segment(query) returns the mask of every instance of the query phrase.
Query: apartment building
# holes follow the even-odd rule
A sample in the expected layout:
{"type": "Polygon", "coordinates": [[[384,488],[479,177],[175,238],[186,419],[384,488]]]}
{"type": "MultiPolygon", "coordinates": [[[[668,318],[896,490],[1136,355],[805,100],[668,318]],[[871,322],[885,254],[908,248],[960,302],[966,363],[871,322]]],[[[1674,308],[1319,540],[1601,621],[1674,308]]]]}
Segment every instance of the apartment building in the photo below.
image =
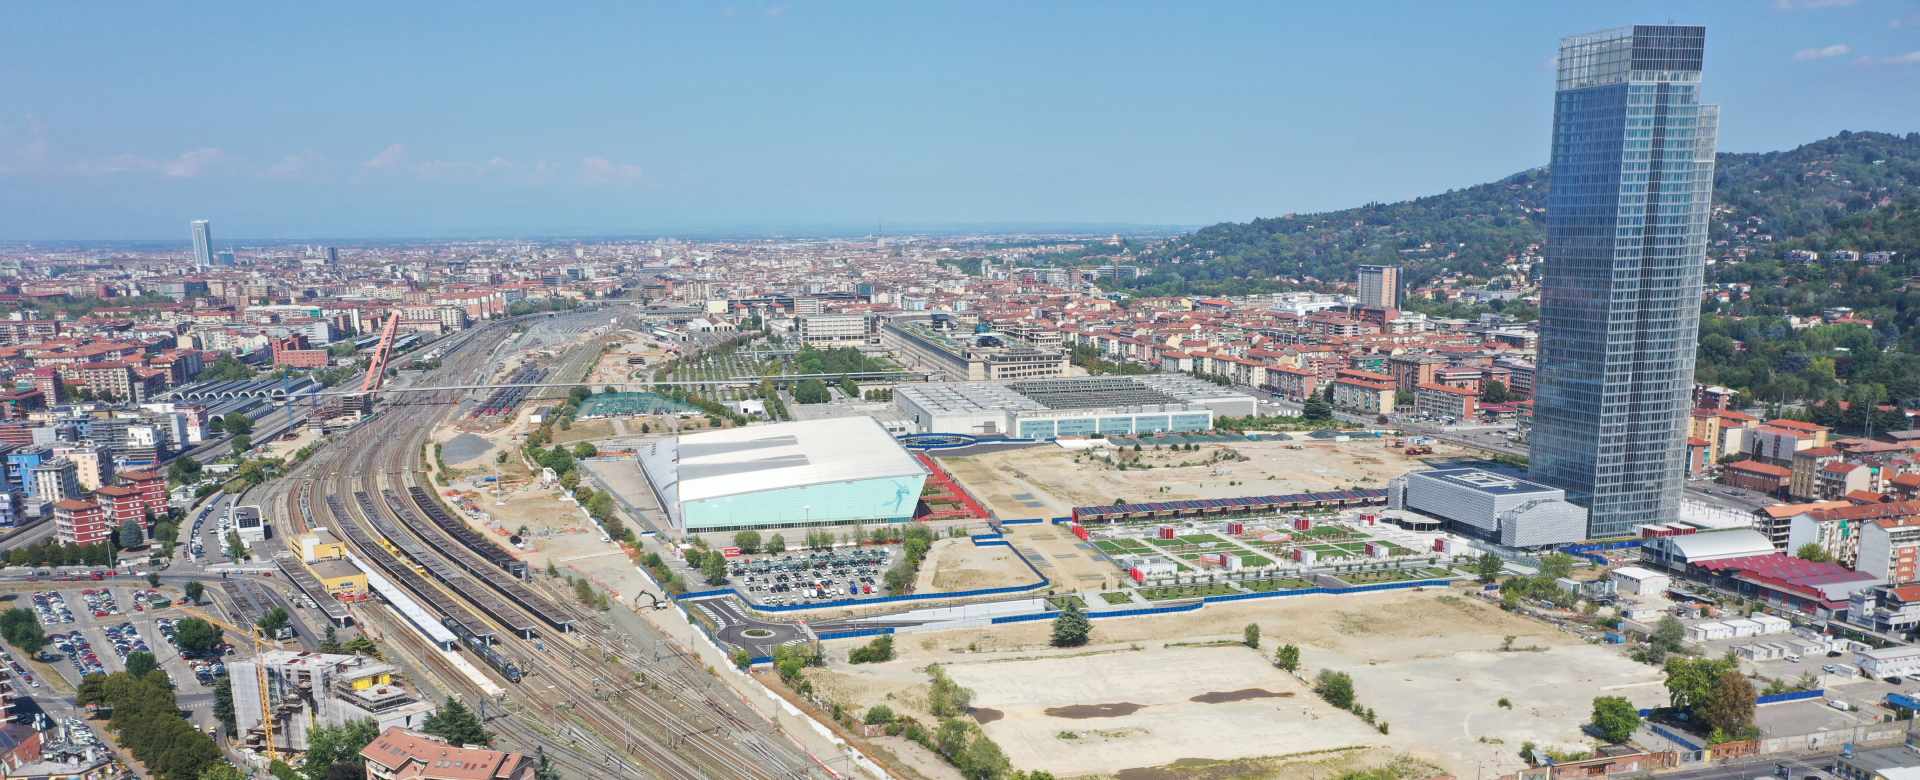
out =
{"type": "Polygon", "coordinates": [[[538,763],[533,757],[518,753],[452,745],[436,737],[396,727],[388,727],[359,753],[364,760],[367,780],[534,780],[538,763]]]}
{"type": "Polygon", "coordinates": [[[52,453],[55,458],[72,462],[76,468],[76,477],[81,490],[95,490],[112,481],[114,474],[113,458],[107,448],[91,441],[54,446],[52,453]]]}
{"type": "Polygon", "coordinates": [[[1856,570],[1876,576],[1893,585],[1920,581],[1920,514],[1911,516],[1877,519],[1862,524],[1859,529],[1858,556],[1855,566],[1856,570]]]}
{"type": "Polygon", "coordinates": [[[73,545],[88,545],[106,541],[109,532],[104,511],[99,503],[91,499],[65,499],[53,503],[56,540],[62,543],[73,545]]]}
{"type": "Polygon", "coordinates": [[[1336,409],[1352,413],[1370,415],[1386,415],[1393,411],[1397,388],[1389,375],[1343,369],[1338,372],[1332,386],[1332,404],[1336,409]]]}
{"type": "Polygon", "coordinates": [[[1429,383],[1420,385],[1415,392],[1415,411],[1420,417],[1437,420],[1469,421],[1477,418],[1477,394],[1472,390],[1449,385],[1429,383]]]}

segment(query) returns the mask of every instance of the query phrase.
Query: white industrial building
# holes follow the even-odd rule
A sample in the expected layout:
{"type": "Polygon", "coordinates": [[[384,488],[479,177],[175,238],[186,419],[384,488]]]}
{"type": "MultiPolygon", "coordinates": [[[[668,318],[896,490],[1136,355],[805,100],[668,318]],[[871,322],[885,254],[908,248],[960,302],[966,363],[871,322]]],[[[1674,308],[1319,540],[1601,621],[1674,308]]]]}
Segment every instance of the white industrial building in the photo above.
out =
{"type": "Polygon", "coordinates": [[[1670,576],[1644,568],[1632,566],[1625,566],[1612,570],[1611,575],[1619,594],[1633,596],[1649,596],[1662,594],[1671,587],[1672,580],[1670,576]]]}
{"type": "Polygon", "coordinates": [[[1167,432],[1194,432],[1212,429],[1215,416],[1250,416],[1257,412],[1258,402],[1252,395],[1181,374],[1159,374],[1023,380],[1011,382],[975,382],[914,384],[895,387],[895,403],[915,433],[1001,434],[1033,439],[1100,435],[1143,435],[1167,432]]]}
{"type": "Polygon", "coordinates": [[[858,416],[753,426],[688,434],[647,442],[638,452],[639,465],[675,531],[681,533],[911,520],[927,475],[921,465],[872,417],[858,416]]]}
{"type": "Polygon", "coordinates": [[[1861,672],[1869,677],[1882,678],[1893,676],[1909,676],[1920,672],[1920,646],[1904,645],[1887,648],[1862,650],[1855,654],[1855,659],[1861,672]]]}
{"type": "Polygon", "coordinates": [[[1563,490],[1511,476],[1474,468],[1449,468],[1409,474],[1394,480],[1389,487],[1389,503],[1451,521],[1458,528],[1483,537],[1494,538],[1509,547],[1541,547],[1578,541],[1586,536],[1587,510],[1567,502],[1563,490]]]}

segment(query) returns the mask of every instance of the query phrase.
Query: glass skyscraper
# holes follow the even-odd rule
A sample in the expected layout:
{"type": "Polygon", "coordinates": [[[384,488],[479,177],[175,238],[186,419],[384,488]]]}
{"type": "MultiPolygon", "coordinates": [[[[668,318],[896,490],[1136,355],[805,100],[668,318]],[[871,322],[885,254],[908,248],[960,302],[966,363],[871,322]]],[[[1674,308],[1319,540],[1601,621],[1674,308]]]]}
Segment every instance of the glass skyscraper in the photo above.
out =
{"type": "Polygon", "coordinates": [[[206,268],[213,266],[214,260],[210,227],[210,222],[206,220],[195,220],[190,223],[192,237],[194,262],[197,267],[206,268]]]}
{"type": "Polygon", "coordinates": [[[1704,27],[1639,25],[1563,39],[1559,57],[1551,156],[1551,176],[1530,465],[1533,478],[1567,489],[1570,498],[1589,507],[1591,538],[1628,533],[1637,525],[1676,520],[1681,494],[1712,188],[1718,109],[1698,102],[1704,43],[1704,27]]]}

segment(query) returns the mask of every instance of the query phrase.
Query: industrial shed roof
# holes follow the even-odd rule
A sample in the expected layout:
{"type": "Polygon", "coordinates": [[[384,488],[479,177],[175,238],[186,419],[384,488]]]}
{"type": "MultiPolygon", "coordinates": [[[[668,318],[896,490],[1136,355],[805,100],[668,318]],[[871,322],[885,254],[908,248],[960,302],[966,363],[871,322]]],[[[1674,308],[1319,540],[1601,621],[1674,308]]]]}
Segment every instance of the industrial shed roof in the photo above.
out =
{"type": "Polygon", "coordinates": [[[874,418],[863,416],[762,425],[691,434],[650,443],[639,452],[641,462],[665,501],[687,502],[732,495],[833,482],[925,475],[921,466],[874,418]]]}

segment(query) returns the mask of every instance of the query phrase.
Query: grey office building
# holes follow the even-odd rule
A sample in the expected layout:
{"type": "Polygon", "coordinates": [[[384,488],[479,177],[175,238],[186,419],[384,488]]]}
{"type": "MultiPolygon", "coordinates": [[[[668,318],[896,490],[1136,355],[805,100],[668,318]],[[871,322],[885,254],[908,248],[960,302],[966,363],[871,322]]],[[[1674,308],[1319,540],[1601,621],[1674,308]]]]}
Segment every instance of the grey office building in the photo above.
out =
{"type": "Polygon", "coordinates": [[[1563,39],[1559,57],[1551,158],[1552,178],[1530,461],[1532,478],[1567,490],[1570,499],[1590,507],[1589,536],[1600,537],[1630,532],[1637,525],[1676,520],[1683,484],[1686,429],[1694,371],[1719,109],[1699,103],[1704,27],[1638,25],[1563,39]]]}
{"type": "Polygon", "coordinates": [[[214,265],[210,222],[206,220],[195,220],[190,223],[193,243],[193,257],[196,268],[208,268],[214,265]]]}

